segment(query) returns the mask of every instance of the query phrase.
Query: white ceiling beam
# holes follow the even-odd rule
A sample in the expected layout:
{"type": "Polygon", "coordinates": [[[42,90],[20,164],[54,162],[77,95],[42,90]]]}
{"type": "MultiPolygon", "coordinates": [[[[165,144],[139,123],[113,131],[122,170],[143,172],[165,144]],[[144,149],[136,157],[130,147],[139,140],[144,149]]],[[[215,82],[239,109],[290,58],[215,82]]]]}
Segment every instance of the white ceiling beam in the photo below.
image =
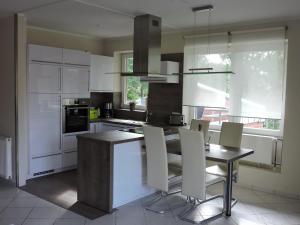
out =
{"type": "Polygon", "coordinates": [[[47,3],[33,7],[29,8],[23,9],[17,12],[18,13],[25,13],[36,10],[42,8],[49,6],[58,4],[63,2],[70,1],[68,0],[58,0],[53,2],[47,3]]]}

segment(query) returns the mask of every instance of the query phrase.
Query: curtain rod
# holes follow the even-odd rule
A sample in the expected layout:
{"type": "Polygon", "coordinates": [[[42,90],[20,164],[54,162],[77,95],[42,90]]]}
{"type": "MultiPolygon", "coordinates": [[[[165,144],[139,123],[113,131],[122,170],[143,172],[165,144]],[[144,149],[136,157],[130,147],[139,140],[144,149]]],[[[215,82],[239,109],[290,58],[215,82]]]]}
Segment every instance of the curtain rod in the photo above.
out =
{"type": "Polygon", "coordinates": [[[228,31],[212,33],[208,34],[204,33],[203,34],[185,35],[183,37],[184,39],[200,37],[214,36],[218,36],[232,34],[238,34],[249,33],[263,31],[270,31],[283,30],[287,31],[288,30],[288,26],[282,26],[278,27],[274,27],[266,28],[257,29],[241,30],[237,30],[233,31],[229,30],[228,31]]]}

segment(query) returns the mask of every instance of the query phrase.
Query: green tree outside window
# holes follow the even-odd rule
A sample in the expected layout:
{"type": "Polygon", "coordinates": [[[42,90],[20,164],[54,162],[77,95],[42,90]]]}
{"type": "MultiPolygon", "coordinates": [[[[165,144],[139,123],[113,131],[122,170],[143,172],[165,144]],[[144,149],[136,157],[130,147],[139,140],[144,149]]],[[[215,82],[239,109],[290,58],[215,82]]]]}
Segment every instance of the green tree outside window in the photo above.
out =
{"type": "MultiPolygon", "coordinates": [[[[145,107],[148,94],[148,83],[142,82],[140,82],[140,78],[138,77],[130,76],[126,78],[127,98],[127,103],[134,101],[137,105],[141,105],[145,107]]],[[[126,61],[126,68],[127,72],[133,72],[133,58],[127,58],[126,61]]]]}

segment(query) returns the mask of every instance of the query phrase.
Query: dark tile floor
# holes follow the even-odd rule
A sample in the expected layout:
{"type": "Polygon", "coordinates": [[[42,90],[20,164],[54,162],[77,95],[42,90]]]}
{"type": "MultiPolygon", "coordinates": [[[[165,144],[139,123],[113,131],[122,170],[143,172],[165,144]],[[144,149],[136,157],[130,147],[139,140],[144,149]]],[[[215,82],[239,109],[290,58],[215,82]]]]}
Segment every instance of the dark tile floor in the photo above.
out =
{"type": "Polygon", "coordinates": [[[81,203],[77,202],[77,170],[71,170],[73,171],[64,172],[39,178],[32,179],[28,181],[26,186],[21,189],[29,193],[63,208],[74,212],[90,219],[94,219],[106,214],[105,212],[97,210],[86,205],[81,203]]]}

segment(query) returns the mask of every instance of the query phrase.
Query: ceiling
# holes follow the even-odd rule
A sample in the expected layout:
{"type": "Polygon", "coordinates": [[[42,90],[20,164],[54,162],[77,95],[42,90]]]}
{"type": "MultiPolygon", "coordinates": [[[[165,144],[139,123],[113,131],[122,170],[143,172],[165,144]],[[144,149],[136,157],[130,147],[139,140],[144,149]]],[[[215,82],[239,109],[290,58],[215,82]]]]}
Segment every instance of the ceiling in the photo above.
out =
{"type": "MultiPolygon", "coordinates": [[[[207,4],[213,4],[214,8],[211,19],[211,26],[219,26],[229,24],[243,24],[258,23],[291,19],[300,18],[300,0],[197,0],[21,0],[2,0],[0,3],[0,17],[11,13],[22,12],[27,16],[29,25],[50,29],[102,38],[106,38],[123,36],[127,36],[133,34],[133,18],[137,15],[148,13],[161,17],[163,22],[163,31],[167,32],[192,28],[194,25],[194,18],[191,7],[207,4]]],[[[207,26],[207,13],[203,12],[197,15],[197,26],[207,26]]]]}

